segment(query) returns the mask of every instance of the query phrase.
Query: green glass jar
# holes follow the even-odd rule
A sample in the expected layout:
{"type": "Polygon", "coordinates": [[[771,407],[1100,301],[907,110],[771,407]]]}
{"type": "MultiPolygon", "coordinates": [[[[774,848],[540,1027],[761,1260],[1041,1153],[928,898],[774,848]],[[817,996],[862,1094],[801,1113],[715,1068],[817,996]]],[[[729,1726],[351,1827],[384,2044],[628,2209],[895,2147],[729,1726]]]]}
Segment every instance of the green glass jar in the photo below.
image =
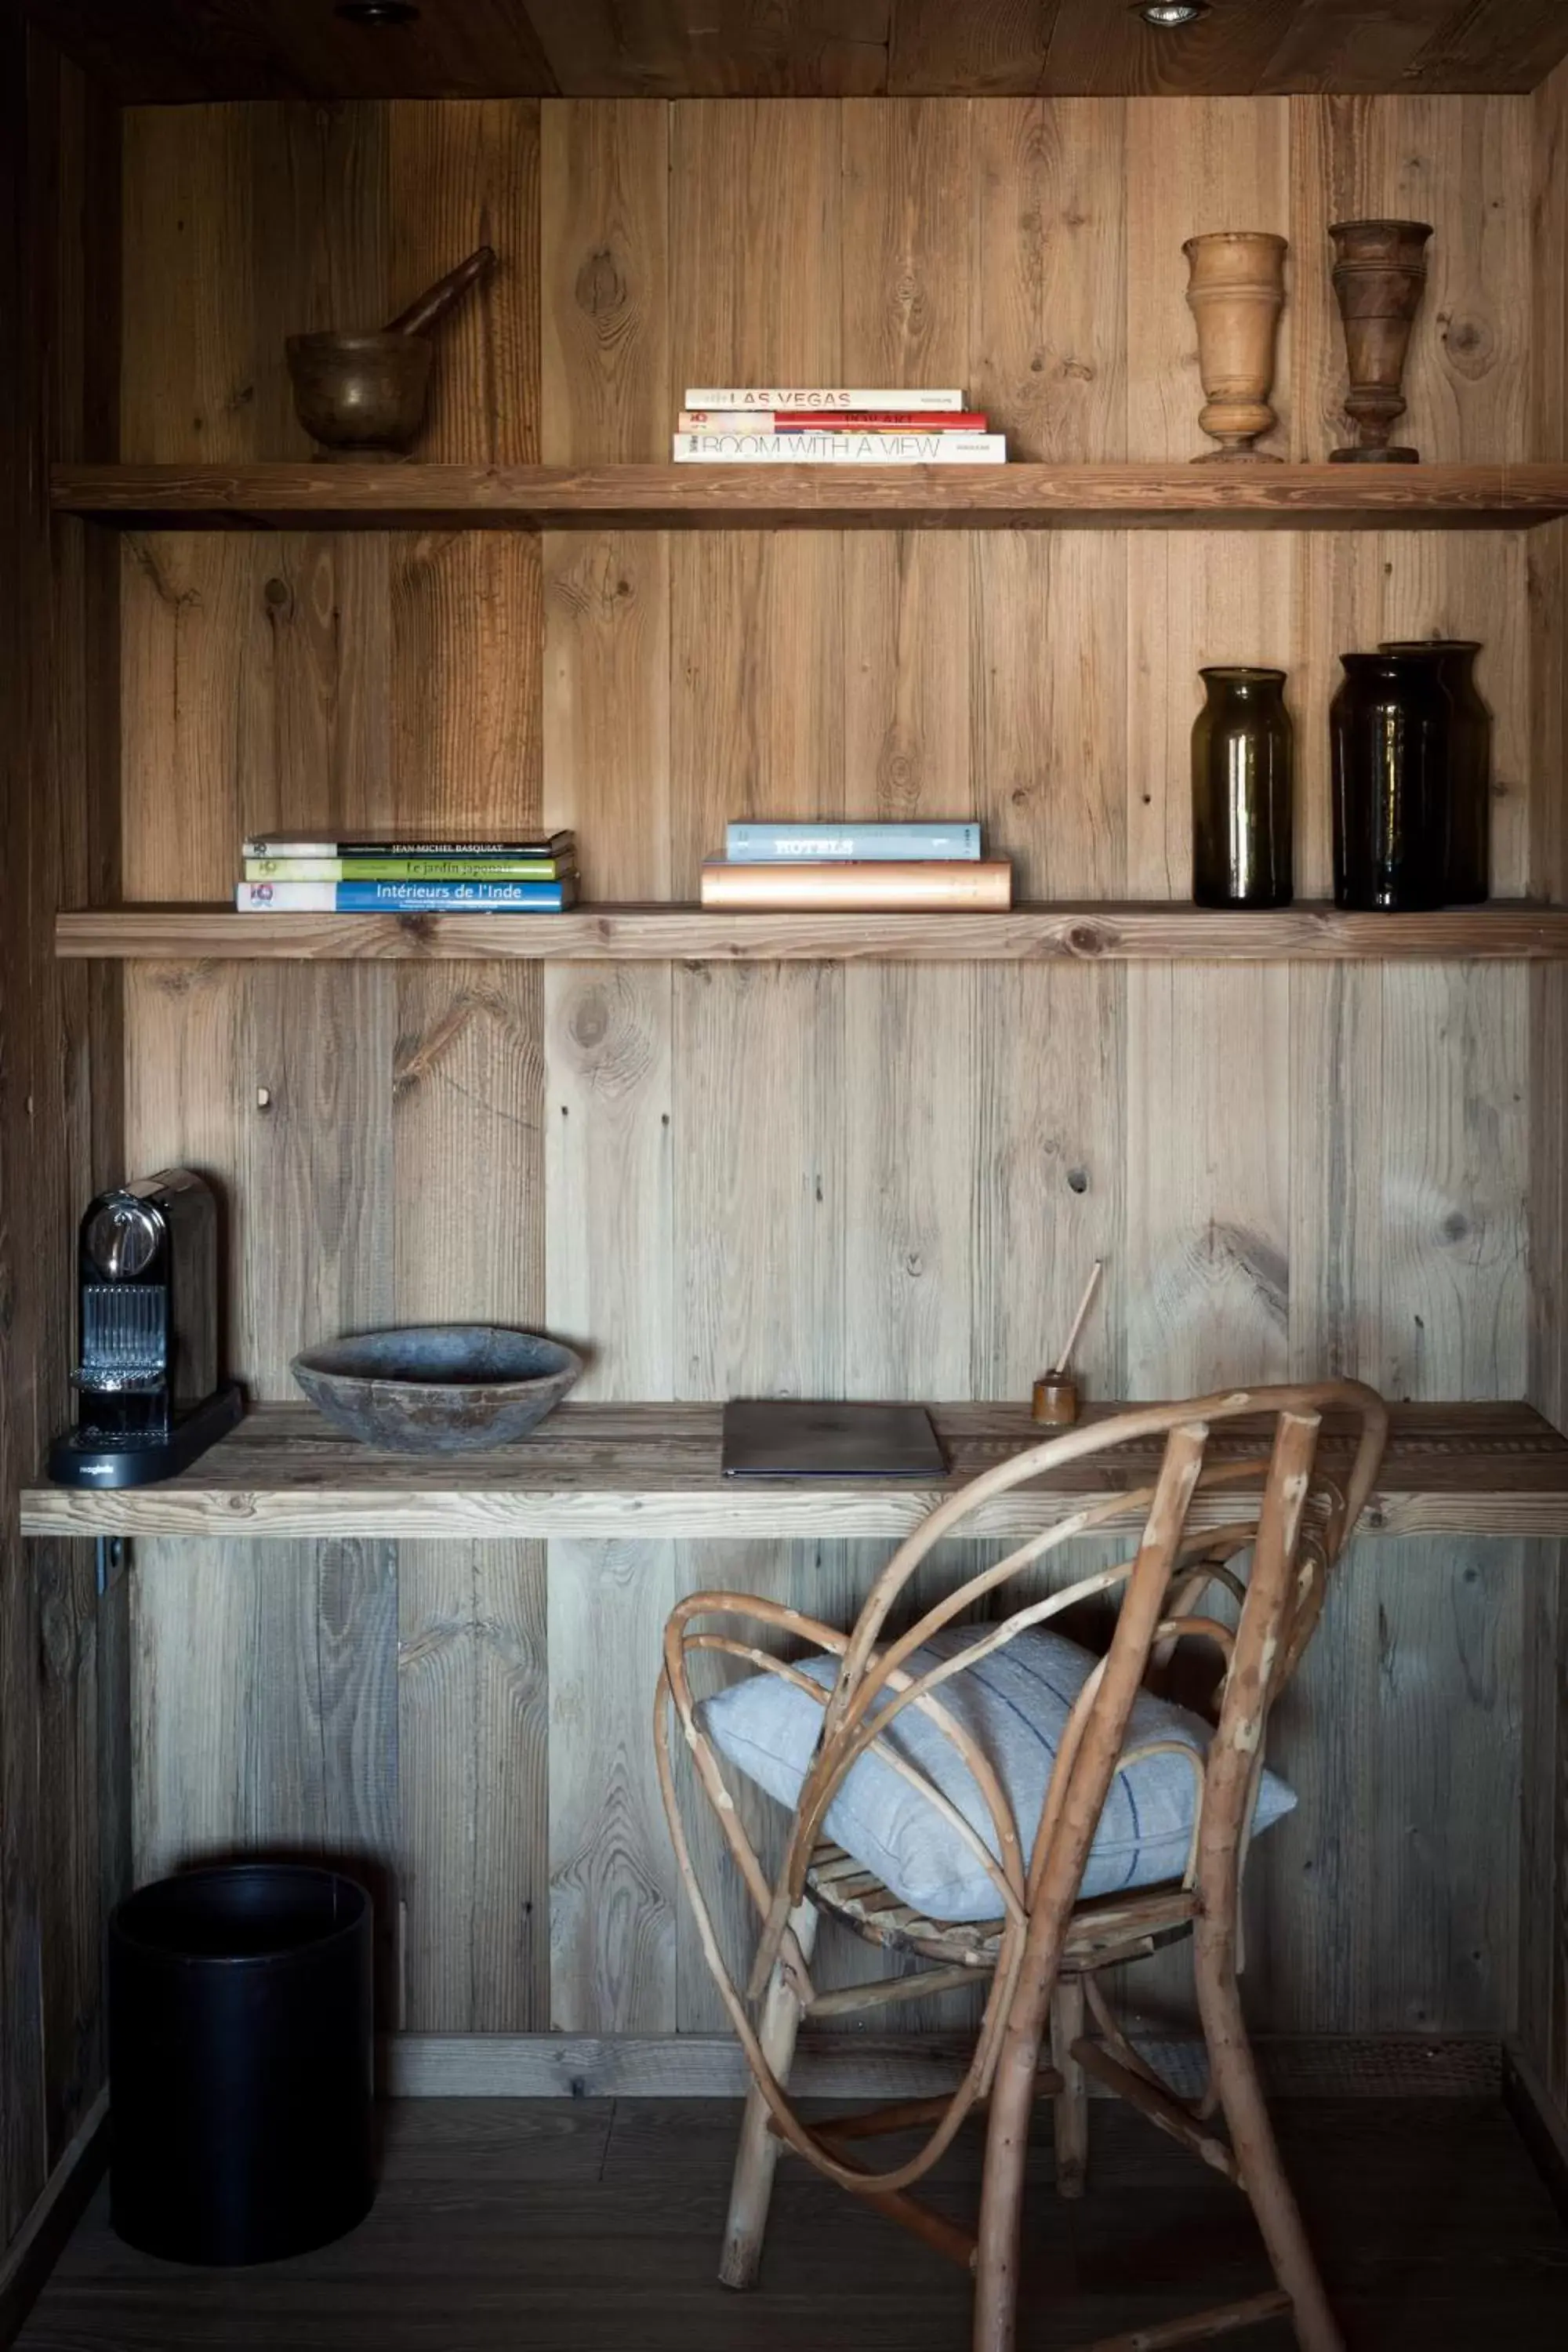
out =
{"type": "Polygon", "coordinates": [[[1380,650],[1395,655],[1424,655],[1434,657],[1450,704],[1447,735],[1447,806],[1444,900],[1450,905],[1480,904],[1489,898],[1490,888],[1490,825],[1492,713],[1476,684],[1473,664],[1481,648],[1479,641],[1435,638],[1418,641],[1384,641],[1380,650]]]}
{"type": "Polygon", "coordinates": [[[1343,677],[1330,707],[1335,904],[1343,909],[1423,912],[1444,904],[1447,849],[1449,699],[1431,655],[1378,653],[1342,655],[1343,677]]]}
{"type": "Polygon", "coordinates": [[[1291,903],[1293,849],[1293,730],[1283,698],[1285,671],[1227,666],[1202,669],[1206,698],[1192,730],[1194,902],[1215,908],[1281,908],[1291,903]]]}

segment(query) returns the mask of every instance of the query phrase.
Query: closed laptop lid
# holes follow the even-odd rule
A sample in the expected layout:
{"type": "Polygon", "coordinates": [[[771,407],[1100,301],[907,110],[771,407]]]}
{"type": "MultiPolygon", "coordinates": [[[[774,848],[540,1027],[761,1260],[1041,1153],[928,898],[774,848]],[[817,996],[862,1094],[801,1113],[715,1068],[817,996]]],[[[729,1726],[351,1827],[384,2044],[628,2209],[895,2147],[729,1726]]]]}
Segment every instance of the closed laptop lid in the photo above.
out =
{"type": "Polygon", "coordinates": [[[790,1478],[900,1477],[942,1479],[948,1467],[927,1409],[913,1403],[845,1402],[790,1399],[738,1399],[724,1404],[721,1467],[725,1477],[790,1478]]]}

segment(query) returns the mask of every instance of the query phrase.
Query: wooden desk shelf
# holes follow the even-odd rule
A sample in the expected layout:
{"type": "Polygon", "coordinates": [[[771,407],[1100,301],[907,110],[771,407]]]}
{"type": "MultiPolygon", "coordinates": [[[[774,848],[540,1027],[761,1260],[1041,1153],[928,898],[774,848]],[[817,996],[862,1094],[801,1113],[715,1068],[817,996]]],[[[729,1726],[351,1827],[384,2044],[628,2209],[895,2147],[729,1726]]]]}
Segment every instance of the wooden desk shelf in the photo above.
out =
{"type": "Polygon", "coordinates": [[[1568,464],[1434,462],[1413,468],[1297,464],[1232,471],[1182,463],[911,468],[641,465],[502,467],[420,463],[361,467],[292,462],[225,465],[63,465],[53,469],[54,506],[110,524],[154,529],[694,528],[1276,528],[1293,529],[1513,528],[1543,522],[1568,513],[1568,464]]]}
{"type": "MultiPolygon", "coordinates": [[[[189,1472],[161,1486],[109,1495],[37,1486],[21,1495],[24,1534],[268,1538],[500,1537],[744,1538],[900,1538],[945,1489],[902,1482],[731,1482],[720,1477],[720,1406],[690,1403],[567,1403],[528,1443],[488,1454],[398,1457],[345,1442],[306,1405],[262,1405],[189,1472]]],[[[1568,1442],[1528,1405],[1509,1403],[1412,1405],[1395,1409],[1394,1435],[1365,1523],[1373,1532],[1540,1537],[1568,1534],[1568,1442]]],[[[958,1484],[1039,1437],[1024,1406],[962,1404],[932,1408],[958,1484]]],[[[1131,1452],[1116,1472],[1092,1461],[997,1500],[975,1531],[1010,1538],[1029,1534],[1124,1479],[1131,1452]]],[[[1348,1460],[1348,1441],[1330,1425],[1321,1459],[1348,1460]]],[[[1211,1450],[1245,1452],[1246,1437],[1226,1434],[1211,1450]]]]}
{"type": "Polygon", "coordinates": [[[1372,961],[1559,961],[1568,958],[1568,908],[1500,900],[1487,906],[1416,915],[1346,914],[1328,906],[1304,904],[1274,913],[1216,912],[1184,902],[1018,908],[1009,914],[713,914],[688,905],[587,906],[560,916],[327,914],[242,915],[224,907],[128,908],[62,914],[57,919],[56,952],[66,958],[242,961],[872,961],[921,963],[1179,961],[1223,962],[1372,961]]]}

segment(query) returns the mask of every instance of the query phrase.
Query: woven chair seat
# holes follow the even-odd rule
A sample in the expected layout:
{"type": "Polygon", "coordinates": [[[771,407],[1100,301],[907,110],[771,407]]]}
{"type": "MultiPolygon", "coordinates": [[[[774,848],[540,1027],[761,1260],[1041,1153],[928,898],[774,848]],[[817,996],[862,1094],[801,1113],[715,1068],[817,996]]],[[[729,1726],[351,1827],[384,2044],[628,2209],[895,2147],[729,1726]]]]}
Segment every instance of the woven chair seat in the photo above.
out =
{"type": "MultiPolygon", "coordinates": [[[[838,1844],[824,1840],[814,1848],[805,1885],[814,1905],[868,1941],[946,1965],[968,1965],[983,1975],[994,1968],[1004,1922],[945,1922],[927,1917],[903,1902],[838,1844]]],[[[1091,1899],[1075,1907],[1061,1957],[1064,1970],[1083,1970],[1147,1955],[1158,1944],[1189,1929],[1197,1902],[1193,1890],[1174,1885],[1091,1899]]]]}

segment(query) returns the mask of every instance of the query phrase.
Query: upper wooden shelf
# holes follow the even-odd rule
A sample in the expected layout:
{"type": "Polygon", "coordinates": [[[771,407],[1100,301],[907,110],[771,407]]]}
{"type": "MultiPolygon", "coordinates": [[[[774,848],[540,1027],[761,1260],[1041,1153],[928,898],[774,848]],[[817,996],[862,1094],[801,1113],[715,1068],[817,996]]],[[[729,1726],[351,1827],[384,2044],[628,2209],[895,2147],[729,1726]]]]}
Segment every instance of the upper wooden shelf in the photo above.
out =
{"type": "Polygon", "coordinates": [[[1016,908],[1011,914],[710,913],[690,906],[590,906],[562,915],[239,914],[224,907],[144,907],[61,914],[56,920],[56,951],[64,958],[245,961],[435,960],[967,962],[1169,961],[1279,962],[1300,961],[1552,961],[1568,959],[1568,908],[1497,900],[1484,907],[1406,915],[1356,914],[1309,903],[1272,912],[1215,911],[1183,902],[1016,908]]]}
{"type": "MultiPolygon", "coordinates": [[[[193,1468],[163,1485],[112,1494],[36,1486],[20,1496],[24,1534],[252,1538],[405,1537],[750,1538],[902,1537],[942,1495],[1041,1437],[1022,1403],[932,1406],[952,1468],[947,1481],[735,1482],[720,1475],[721,1406],[714,1403],[567,1403],[524,1443],[486,1454],[397,1456],[344,1441],[306,1405],[261,1405],[193,1468]]],[[[1372,1532],[1549,1537],[1568,1534],[1568,1442],[1529,1406],[1512,1402],[1400,1406],[1366,1524],[1372,1532]]],[[[1081,1464],[995,1499],[973,1531],[1011,1539],[1057,1521],[1083,1501],[1157,1468],[1158,1446],[1081,1464]]],[[[1330,1469],[1349,1464],[1349,1433],[1330,1417],[1319,1459],[1330,1469]]],[[[1193,1524],[1211,1525],[1236,1509],[1232,1494],[1200,1498],[1193,1524]]],[[[1215,1455],[1246,1454],[1258,1441],[1235,1423],[1211,1444],[1215,1455]]]]}
{"type": "Polygon", "coordinates": [[[1568,514],[1568,465],[1542,462],[1370,466],[1289,465],[1226,468],[1185,463],[910,468],[639,465],[497,467],[401,462],[388,465],[319,464],[59,466],[53,472],[56,508],[123,526],[247,529],[683,527],[1110,527],[1442,528],[1524,526],[1568,514]]]}

